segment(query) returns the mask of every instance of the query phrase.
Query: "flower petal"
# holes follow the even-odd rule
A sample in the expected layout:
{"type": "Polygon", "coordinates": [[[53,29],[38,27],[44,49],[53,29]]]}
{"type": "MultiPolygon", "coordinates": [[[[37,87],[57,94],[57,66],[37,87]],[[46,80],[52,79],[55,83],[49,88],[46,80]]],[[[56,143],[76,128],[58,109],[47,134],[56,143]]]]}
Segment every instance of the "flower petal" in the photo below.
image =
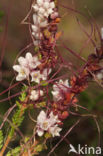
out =
{"type": "Polygon", "coordinates": [[[21,68],[21,66],[19,65],[14,65],[13,68],[15,71],[20,72],[21,68]]]}

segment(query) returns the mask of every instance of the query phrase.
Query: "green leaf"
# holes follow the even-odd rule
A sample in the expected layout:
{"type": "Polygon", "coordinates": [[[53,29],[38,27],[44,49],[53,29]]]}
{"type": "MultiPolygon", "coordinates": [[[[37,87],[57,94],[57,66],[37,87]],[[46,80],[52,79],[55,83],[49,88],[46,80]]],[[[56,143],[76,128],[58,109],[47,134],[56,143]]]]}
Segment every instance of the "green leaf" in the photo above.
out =
{"type": "Polygon", "coordinates": [[[23,92],[19,98],[21,102],[22,100],[22,102],[25,101],[26,97],[26,92],[23,92]]]}
{"type": "Polygon", "coordinates": [[[19,98],[21,102],[25,101],[26,97],[27,96],[26,91],[28,87],[29,86],[24,85],[22,89],[22,92],[20,97],[19,98]]]}
{"type": "Polygon", "coordinates": [[[24,118],[24,116],[19,115],[21,114],[21,110],[17,110],[13,116],[12,121],[15,126],[20,126],[24,118]]]}
{"type": "Polygon", "coordinates": [[[20,152],[21,147],[19,146],[9,151],[6,155],[7,156],[18,156],[18,155],[20,152]]]}

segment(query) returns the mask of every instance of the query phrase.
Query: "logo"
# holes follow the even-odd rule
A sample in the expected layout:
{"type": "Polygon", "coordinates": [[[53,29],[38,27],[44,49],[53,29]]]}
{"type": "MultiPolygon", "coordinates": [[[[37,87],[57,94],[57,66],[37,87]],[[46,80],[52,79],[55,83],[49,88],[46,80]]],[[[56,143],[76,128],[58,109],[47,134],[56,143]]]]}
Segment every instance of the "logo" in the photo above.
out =
{"type": "Polygon", "coordinates": [[[89,147],[86,145],[83,147],[82,148],[80,144],[78,144],[78,147],[76,151],[75,147],[71,144],[70,143],[70,148],[68,152],[68,154],[73,153],[80,154],[84,155],[82,154],[95,154],[93,155],[97,154],[100,155],[98,154],[102,154],[102,150],[101,147],[94,147],[96,148],[92,147],[89,147]]]}

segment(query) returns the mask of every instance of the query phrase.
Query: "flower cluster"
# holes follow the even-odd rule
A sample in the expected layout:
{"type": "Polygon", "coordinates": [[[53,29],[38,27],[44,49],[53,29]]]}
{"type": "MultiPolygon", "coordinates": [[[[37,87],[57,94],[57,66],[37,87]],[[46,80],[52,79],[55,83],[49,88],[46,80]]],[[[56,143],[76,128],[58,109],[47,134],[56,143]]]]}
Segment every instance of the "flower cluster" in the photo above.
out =
{"type": "Polygon", "coordinates": [[[53,9],[55,8],[55,3],[54,2],[50,2],[50,0],[37,0],[36,4],[34,5],[33,6],[34,10],[38,15],[39,16],[42,18],[46,17],[46,18],[50,17],[48,16],[53,13],[53,9]]]}
{"type": "MultiPolygon", "coordinates": [[[[17,73],[16,79],[17,81],[28,80],[29,85],[30,87],[27,91],[28,99],[27,97],[26,102],[29,106],[28,102],[35,105],[36,103],[39,107],[37,108],[44,107],[45,109],[46,104],[45,97],[49,97],[49,90],[48,84],[46,87],[48,88],[43,88],[43,85],[41,88],[41,86],[44,82],[41,81],[45,81],[49,78],[48,77],[52,70],[50,69],[55,66],[54,65],[57,59],[58,58],[56,52],[55,54],[54,46],[56,45],[52,44],[58,39],[59,35],[59,33],[57,33],[57,26],[60,20],[58,12],[58,8],[56,6],[54,1],[50,0],[35,0],[35,3],[32,4],[32,8],[34,12],[32,16],[33,16],[33,23],[31,26],[32,35],[33,39],[34,46],[38,46],[38,53],[41,55],[35,54],[34,56],[29,52],[26,53],[25,57],[19,57],[18,60],[19,65],[14,65],[13,68],[18,74],[17,73]],[[45,106],[41,104],[45,101],[45,106]],[[35,86],[36,84],[41,84],[36,87],[35,86]],[[44,96],[47,92],[48,96],[44,96]],[[36,82],[32,83],[30,82],[36,82]]],[[[69,80],[62,81],[64,80],[59,80],[59,82],[55,82],[52,92],[50,91],[51,92],[53,96],[53,100],[51,101],[50,99],[50,106],[47,112],[41,110],[38,116],[37,115],[36,133],[39,137],[43,136],[45,134],[50,134],[48,135],[54,137],[56,136],[60,136],[60,131],[63,129],[58,126],[62,124],[63,119],[67,118],[68,114],[66,110],[67,106],[64,106],[63,100],[65,96],[65,93],[69,91],[68,90],[70,87],[68,81],[69,80]],[[54,103],[58,107],[54,108],[54,103]],[[58,101],[61,100],[63,101],[58,101]]]]}
{"type": "Polygon", "coordinates": [[[47,132],[50,133],[53,137],[58,136],[60,136],[59,132],[62,130],[59,126],[58,128],[58,123],[60,123],[60,120],[58,120],[58,116],[53,114],[53,112],[49,112],[51,113],[47,116],[47,114],[43,111],[41,111],[37,118],[37,132],[38,136],[41,136],[45,133],[43,132],[47,132]]]}
{"type": "Polygon", "coordinates": [[[25,79],[28,79],[29,81],[29,77],[30,75],[32,79],[30,80],[37,83],[40,83],[41,80],[46,80],[48,76],[51,72],[51,69],[47,69],[46,67],[43,71],[40,71],[40,69],[38,67],[41,63],[37,55],[36,56],[32,56],[31,53],[27,52],[29,53],[26,53],[25,59],[24,57],[19,57],[18,59],[19,65],[14,65],[13,68],[17,73],[18,71],[18,74],[16,78],[17,81],[21,81],[25,79]]]}
{"type": "Polygon", "coordinates": [[[51,14],[51,18],[58,16],[58,13],[54,11],[55,5],[55,3],[50,1],[51,0],[37,0],[35,4],[32,5],[33,11],[34,9],[33,20],[33,25],[31,26],[32,30],[32,35],[33,35],[35,39],[34,41],[34,45],[36,45],[36,46],[40,44],[40,40],[41,40],[43,33],[42,35],[41,29],[47,26],[48,24],[48,18],[51,14]]]}
{"type": "Polygon", "coordinates": [[[52,93],[54,101],[58,101],[62,99],[63,99],[64,96],[63,96],[65,92],[67,92],[70,87],[69,82],[68,84],[68,80],[63,81],[63,80],[60,79],[59,82],[55,82],[57,83],[53,85],[53,89],[52,93]]]}

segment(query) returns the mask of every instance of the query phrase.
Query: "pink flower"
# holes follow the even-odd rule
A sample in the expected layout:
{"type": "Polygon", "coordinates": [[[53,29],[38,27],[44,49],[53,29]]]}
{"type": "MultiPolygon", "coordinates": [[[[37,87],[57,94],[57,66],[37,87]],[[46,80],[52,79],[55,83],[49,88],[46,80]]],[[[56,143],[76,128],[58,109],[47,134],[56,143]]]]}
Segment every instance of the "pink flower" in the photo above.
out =
{"type": "Polygon", "coordinates": [[[47,69],[47,68],[43,70],[41,74],[39,70],[31,72],[31,73],[32,80],[30,81],[33,81],[37,83],[40,83],[41,80],[47,80],[48,75],[51,73],[51,69],[47,69]]]}
{"type": "Polygon", "coordinates": [[[55,82],[57,83],[53,85],[53,89],[52,93],[54,101],[58,101],[62,99],[63,97],[62,93],[67,91],[68,89],[69,88],[70,88],[68,81],[69,80],[62,81],[64,80],[59,80],[59,82],[55,82]]]}
{"type": "Polygon", "coordinates": [[[16,80],[19,81],[21,81],[25,79],[28,79],[31,72],[31,70],[35,69],[36,67],[37,69],[37,65],[38,67],[41,63],[38,58],[37,56],[32,56],[32,54],[28,52],[25,57],[19,57],[18,59],[19,65],[14,65],[13,68],[17,73],[18,71],[18,75],[16,76],[16,80]]]}
{"type": "Polygon", "coordinates": [[[58,116],[55,116],[52,111],[49,115],[48,117],[47,114],[43,111],[41,111],[37,118],[37,132],[38,136],[42,136],[46,130],[48,132],[54,137],[55,136],[60,136],[59,132],[62,130],[62,129],[58,127],[58,123],[61,121],[58,120],[58,116]]]}

